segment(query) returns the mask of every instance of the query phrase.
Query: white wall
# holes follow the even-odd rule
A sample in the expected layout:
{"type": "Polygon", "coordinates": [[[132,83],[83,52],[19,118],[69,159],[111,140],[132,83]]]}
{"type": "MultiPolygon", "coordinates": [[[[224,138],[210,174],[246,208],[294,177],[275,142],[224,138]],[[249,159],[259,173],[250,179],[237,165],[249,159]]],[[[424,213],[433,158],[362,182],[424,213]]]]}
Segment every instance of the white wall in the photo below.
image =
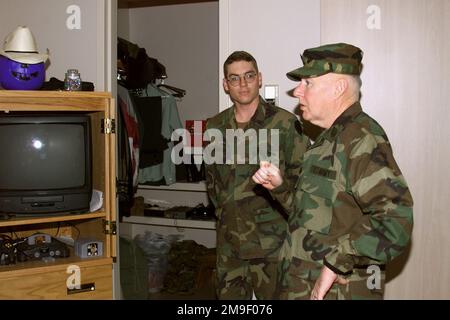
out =
{"type": "Polygon", "coordinates": [[[165,66],[168,77],[164,83],[187,90],[186,95],[177,103],[180,116],[182,121],[189,119],[204,119],[218,113],[218,76],[217,72],[218,58],[218,40],[219,36],[218,23],[218,2],[213,2],[177,5],[159,6],[119,10],[119,35],[129,36],[128,40],[146,49],[148,55],[156,59],[165,66]],[[122,11],[129,10],[128,16],[122,11]],[[128,31],[126,22],[128,17],[128,31]]]}
{"type": "MultiPolygon", "coordinates": [[[[287,92],[295,88],[296,82],[291,81],[286,77],[286,73],[300,66],[301,62],[300,54],[306,48],[318,45],[320,41],[320,1],[302,0],[219,0],[220,10],[220,56],[219,67],[220,89],[220,106],[221,110],[231,105],[229,100],[222,87],[223,71],[223,63],[234,50],[244,50],[252,54],[256,59],[263,78],[262,89],[266,83],[279,85],[280,98],[279,105],[289,111],[294,112],[298,99],[289,96],[287,92]]],[[[263,89],[259,93],[263,94],[263,89]]]]}
{"type": "Polygon", "coordinates": [[[130,26],[129,16],[130,14],[130,10],[128,9],[118,9],[117,14],[117,36],[122,38],[124,39],[128,39],[130,38],[130,34],[129,30],[130,26]]]}
{"type": "Polygon", "coordinates": [[[50,64],[46,71],[46,78],[55,77],[63,81],[67,69],[76,68],[80,71],[82,80],[93,82],[97,91],[104,90],[107,86],[105,77],[110,66],[105,67],[105,56],[107,55],[105,22],[107,14],[104,10],[105,4],[112,0],[41,0],[37,1],[23,0],[1,0],[0,5],[0,40],[2,44],[5,37],[19,25],[28,26],[32,31],[36,39],[39,51],[44,52],[49,48],[50,54],[50,64]],[[66,21],[70,14],[66,13],[67,7],[74,4],[79,5],[81,14],[81,29],[69,30],[66,26],[66,21]]]}

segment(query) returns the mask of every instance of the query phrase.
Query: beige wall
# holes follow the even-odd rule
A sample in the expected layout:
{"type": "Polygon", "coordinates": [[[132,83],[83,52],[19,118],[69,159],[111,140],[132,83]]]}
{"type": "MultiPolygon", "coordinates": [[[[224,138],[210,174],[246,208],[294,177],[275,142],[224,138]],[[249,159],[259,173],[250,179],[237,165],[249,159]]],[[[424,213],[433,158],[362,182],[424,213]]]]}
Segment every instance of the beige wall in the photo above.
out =
{"type": "Polygon", "coordinates": [[[450,219],[449,212],[450,150],[448,143],[450,132],[448,121],[450,117],[449,103],[450,99],[450,43],[448,39],[450,30],[450,1],[443,0],[322,0],[321,19],[321,43],[345,41],[358,45],[365,51],[364,59],[362,107],[383,125],[392,143],[396,158],[410,186],[415,201],[414,212],[415,223],[411,251],[389,268],[389,277],[398,276],[388,283],[386,294],[387,299],[450,299],[450,219]],[[373,11],[366,12],[369,5],[376,5],[380,8],[381,29],[368,29],[366,23],[373,11]]]}
{"type": "Polygon", "coordinates": [[[221,111],[231,105],[229,100],[222,87],[223,72],[222,66],[228,55],[236,50],[245,50],[252,54],[256,59],[263,78],[263,85],[259,93],[263,94],[264,84],[275,84],[279,86],[279,105],[293,113],[298,101],[287,93],[295,87],[295,82],[290,81],[284,74],[300,65],[300,54],[306,48],[320,44],[320,1],[306,0],[220,0],[220,59],[219,63],[220,93],[220,105],[221,111]]]}
{"type": "Polygon", "coordinates": [[[150,7],[130,9],[119,9],[118,34],[141,47],[145,48],[149,56],[155,58],[165,66],[168,77],[164,82],[170,85],[187,90],[187,94],[177,103],[180,116],[182,121],[189,119],[204,119],[218,113],[218,76],[217,72],[218,58],[218,41],[219,37],[218,22],[218,2],[213,2],[150,7]]]}
{"type": "Polygon", "coordinates": [[[1,0],[0,5],[0,39],[1,43],[10,32],[20,25],[25,25],[29,27],[35,36],[39,51],[44,53],[48,47],[50,54],[50,64],[46,72],[46,78],[55,77],[63,81],[65,73],[68,68],[78,68],[83,80],[93,82],[97,90],[105,90],[108,86],[108,72],[109,66],[106,56],[109,52],[107,47],[107,37],[105,25],[108,15],[105,9],[106,4],[113,0],[41,0],[37,1],[23,0],[1,0]],[[66,13],[67,7],[74,4],[80,7],[81,29],[69,30],[66,26],[66,21],[70,14],[66,13]]]}

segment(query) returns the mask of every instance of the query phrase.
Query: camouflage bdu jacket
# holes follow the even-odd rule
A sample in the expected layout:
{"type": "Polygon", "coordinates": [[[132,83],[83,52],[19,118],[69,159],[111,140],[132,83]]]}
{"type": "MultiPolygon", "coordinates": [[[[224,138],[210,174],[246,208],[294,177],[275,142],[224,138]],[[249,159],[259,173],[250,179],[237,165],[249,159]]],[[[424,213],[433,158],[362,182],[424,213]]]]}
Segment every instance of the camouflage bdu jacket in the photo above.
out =
{"type": "MultiPolygon", "coordinates": [[[[261,258],[274,253],[274,257],[277,257],[278,251],[284,241],[287,229],[286,219],[282,214],[283,208],[274,200],[266,189],[252,181],[251,177],[259,168],[259,157],[253,164],[250,160],[249,148],[245,148],[245,155],[237,155],[238,146],[234,138],[236,146],[231,150],[235,157],[235,161],[230,164],[214,164],[206,165],[207,187],[209,197],[216,209],[217,222],[217,245],[218,249],[226,245],[236,251],[242,259],[261,258]],[[237,164],[236,158],[245,157],[245,164],[237,164]]],[[[279,135],[279,150],[270,150],[274,152],[279,152],[279,167],[291,188],[298,177],[300,169],[300,159],[306,148],[306,139],[301,133],[300,123],[295,115],[282,109],[268,104],[260,96],[260,103],[255,113],[245,129],[246,134],[253,128],[257,133],[262,129],[268,129],[269,135],[271,129],[278,129],[279,135]]],[[[225,138],[227,129],[238,129],[234,114],[235,106],[232,106],[207,121],[207,130],[214,128],[220,130],[225,138]]],[[[258,148],[268,143],[267,139],[258,138],[258,148]]],[[[230,139],[224,139],[223,146],[230,151],[230,139]]]]}
{"type": "Polygon", "coordinates": [[[329,129],[322,133],[313,145],[309,147],[304,156],[302,172],[295,188],[295,193],[288,193],[285,184],[273,190],[272,194],[288,207],[294,202],[295,211],[289,216],[289,234],[281,253],[285,261],[283,268],[288,273],[296,268],[291,263],[300,260],[310,262],[319,267],[324,264],[338,274],[350,274],[354,269],[374,264],[382,265],[399,255],[409,243],[413,225],[412,198],[405,180],[393,157],[391,146],[385,133],[378,123],[363,112],[358,101],[344,112],[329,129]],[[285,265],[287,260],[292,266],[285,265]]]}

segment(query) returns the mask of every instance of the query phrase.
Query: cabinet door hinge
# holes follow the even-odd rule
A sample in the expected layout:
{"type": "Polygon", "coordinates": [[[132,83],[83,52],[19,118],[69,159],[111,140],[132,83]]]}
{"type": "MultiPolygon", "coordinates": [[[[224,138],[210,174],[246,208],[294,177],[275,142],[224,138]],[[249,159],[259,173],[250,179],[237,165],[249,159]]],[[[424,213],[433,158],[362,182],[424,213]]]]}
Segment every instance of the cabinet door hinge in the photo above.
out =
{"type": "Polygon", "coordinates": [[[116,221],[113,221],[103,220],[103,230],[105,234],[116,235],[117,233],[117,228],[116,221]]]}
{"type": "Polygon", "coordinates": [[[101,132],[105,134],[109,134],[117,132],[116,131],[116,124],[115,119],[105,118],[107,119],[102,119],[101,126],[101,132]]]}

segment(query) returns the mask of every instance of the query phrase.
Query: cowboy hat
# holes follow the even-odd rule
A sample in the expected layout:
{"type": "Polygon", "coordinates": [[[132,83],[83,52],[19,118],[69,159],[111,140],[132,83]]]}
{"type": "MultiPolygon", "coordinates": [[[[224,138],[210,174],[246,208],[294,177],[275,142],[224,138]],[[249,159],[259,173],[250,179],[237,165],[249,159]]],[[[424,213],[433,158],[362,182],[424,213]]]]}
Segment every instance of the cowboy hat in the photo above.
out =
{"type": "Polygon", "coordinates": [[[38,54],[37,47],[35,39],[31,31],[28,27],[24,26],[19,26],[12,32],[6,37],[3,46],[3,50],[0,50],[0,54],[14,61],[22,63],[31,64],[35,64],[39,63],[44,62],[48,59],[48,54],[38,54]]]}

